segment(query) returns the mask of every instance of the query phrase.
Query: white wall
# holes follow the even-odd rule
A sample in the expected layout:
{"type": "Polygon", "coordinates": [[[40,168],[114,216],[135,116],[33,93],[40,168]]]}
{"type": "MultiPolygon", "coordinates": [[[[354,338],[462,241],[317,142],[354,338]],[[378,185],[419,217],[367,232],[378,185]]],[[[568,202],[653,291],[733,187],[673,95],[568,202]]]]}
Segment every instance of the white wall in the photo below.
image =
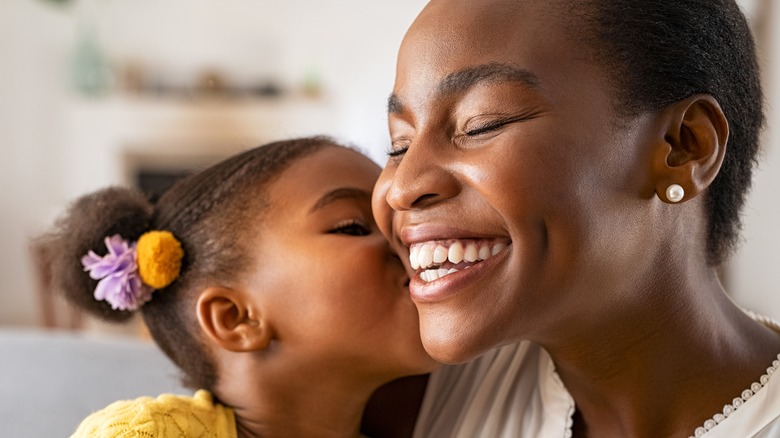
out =
{"type": "MultiPolygon", "coordinates": [[[[762,0],[772,5],[762,41],[762,61],[766,83],[765,91],[767,102],[767,129],[763,138],[761,163],[754,177],[754,185],[745,209],[744,220],[743,243],[729,267],[729,281],[730,291],[739,303],[752,310],[780,319],[780,149],[777,144],[780,140],[780,59],[780,29],[772,23],[780,23],[780,5],[771,0],[762,0]]],[[[758,13],[761,0],[754,0],[746,3],[758,13]]]]}
{"type": "MultiPolygon", "coordinates": [[[[376,160],[382,160],[386,149],[386,98],[392,88],[396,51],[405,30],[426,1],[420,0],[371,1],[357,0],[312,1],[308,0],[233,0],[229,2],[214,0],[79,0],[63,7],[45,0],[1,0],[0,9],[0,179],[2,212],[0,216],[0,325],[33,325],[39,321],[32,273],[26,252],[28,237],[39,233],[63,207],[63,194],[70,195],[62,178],[75,172],[90,174],[88,169],[63,168],[68,162],[68,151],[63,149],[63,139],[71,127],[65,126],[72,99],[69,81],[71,55],[80,23],[94,21],[105,51],[113,62],[132,60],[152,66],[157,75],[183,81],[194,79],[203,68],[218,68],[234,83],[246,83],[271,76],[290,86],[298,85],[312,68],[320,75],[336,120],[327,133],[361,146],[376,160]]],[[[105,127],[95,126],[95,138],[105,134],[105,127]]]]}
{"type": "Polygon", "coordinates": [[[32,224],[40,217],[45,215],[50,199],[49,188],[57,185],[56,161],[50,159],[49,152],[56,152],[57,138],[52,129],[57,125],[57,107],[64,93],[61,72],[71,26],[63,16],[36,1],[10,0],[0,5],[0,53],[2,57],[0,99],[0,184],[2,190],[0,221],[0,324],[30,324],[36,321],[36,303],[27,252],[27,238],[33,230],[32,224]]]}
{"type": "Polygon", "coordinates": [[[307,72],[313,69],[321,76],[329,95],[338,100],[343,123],[333,130],[348,135],[349,139],[369,147],[373,154],[386,148],[386,128],[385,99],[391,91],[397,48],[405,31],[426,0],[376,1],[346,0],[317,1],[305,0],[235,0],[230,2],[179,0],[116,0],[99,11],[100,31],[108,50],[117,57],[142,60],[153,64],[161,70],[160,75],[172,74],[182,78],[214,65],[220,66],[235,83],[248,82],[255,78],[267,76],[279,77],[291,85],[301,82],[307,72]]]}

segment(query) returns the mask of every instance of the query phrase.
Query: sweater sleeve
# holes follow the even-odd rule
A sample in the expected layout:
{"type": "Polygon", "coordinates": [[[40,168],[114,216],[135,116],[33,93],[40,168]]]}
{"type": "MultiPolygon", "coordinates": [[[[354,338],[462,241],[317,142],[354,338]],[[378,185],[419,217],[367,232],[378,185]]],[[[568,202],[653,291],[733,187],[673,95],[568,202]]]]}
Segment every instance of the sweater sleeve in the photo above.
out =
{"type": "Polygon", "coordinates": [[[144,397],[133,400],[117,401],[85,418],[70,438],[80,438],[156,437],[161,438],[205,437],[214,438],[236,438],[235,419],[232,409],[213,402],[211,394],[201,389],[193,397],[165,394],[156,398],[144,397]]]}

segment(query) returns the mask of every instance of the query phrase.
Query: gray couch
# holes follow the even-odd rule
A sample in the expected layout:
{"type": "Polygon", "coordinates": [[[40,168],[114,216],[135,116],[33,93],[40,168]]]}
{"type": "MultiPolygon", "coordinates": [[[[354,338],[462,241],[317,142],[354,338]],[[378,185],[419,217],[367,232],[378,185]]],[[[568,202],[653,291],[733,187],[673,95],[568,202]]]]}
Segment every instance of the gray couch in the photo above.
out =
{"type": "Polygon", "coordinates": [[[117,400],[134,398],[145,395],[154,396],[163,393],[191,394],[192,390],[180,386],[177,368],[151,342],[129,337],[84,335],[68,332],[4,329],[0,328],[0,436],[17,438],[68,437],[85,416],[117,400]]]}

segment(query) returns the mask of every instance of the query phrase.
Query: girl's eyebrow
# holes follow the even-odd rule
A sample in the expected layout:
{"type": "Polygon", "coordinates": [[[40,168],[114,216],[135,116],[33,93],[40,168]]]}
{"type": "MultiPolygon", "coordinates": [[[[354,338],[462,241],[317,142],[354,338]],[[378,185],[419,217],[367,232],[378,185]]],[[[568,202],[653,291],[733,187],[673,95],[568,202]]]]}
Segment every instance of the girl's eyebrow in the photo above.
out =
{"type": "Polygon", "coordinates": [[[362,201],[370,202],[371,198],[371,193],[363,189],[351,187],[340,187],[328,192],[318,199],[309,211],[310,214],[336,201],[344,199],[352,199],[362,201]]]}
{"type": "MultiPolygon", "coordinates": [[[[492,83],[511,82],[519,82],[531,88],[539,88],[539,82],[538,78],[532,71],[507,64],[494,62],[469,67],[449,74],[438,84],[437,95],[444,95],[461,93],[478,84],[486,82],[492,83]]],[[[389,96],[387,107],[389,114],[399,114],[404,112],[404,106],[399,96],[394,93],[389,96]]]]}

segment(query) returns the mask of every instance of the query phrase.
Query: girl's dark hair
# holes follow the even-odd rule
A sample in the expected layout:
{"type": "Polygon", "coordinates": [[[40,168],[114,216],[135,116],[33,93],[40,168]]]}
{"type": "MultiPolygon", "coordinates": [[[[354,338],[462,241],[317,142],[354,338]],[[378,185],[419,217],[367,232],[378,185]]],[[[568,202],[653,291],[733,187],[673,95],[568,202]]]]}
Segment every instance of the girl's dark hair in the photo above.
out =
{"type": "Polygon", "coordinates": [[[571,9],[571,3],[566,2],[571,25],[588,44],[618,90],[617,108],[624,115],[635,115],[647,111],[656,111],[676,102],[699,93],[711,95],[719,102],[729,123],[730,132],[727,149],[721,170],[705,195],[708,224],[707,257],[711,265],[721,264],[735,248],[741,227],[740,213],[750,186],[753,167],[757,160],[760,133],[764,123],[763,98],[755,46],[747,20],[734,0],[583,0],[579,8],[571,9]]]}
{"type": "Polygon", "coordinates": [[[267,185],[295,161],[323,148],[340,146],[327,137],[312,137],[277,142],[252,149],[228,159],[178,182],[152,206],[139,191],[126,188],[109,188],[79,198],[55,225],[54,229],[36,242],[47,257],[56,288],[62,292],[70,303],[106,321],[119,322],[127,320],[133,314],[128,311],[113,310],[107,302],[94,300],[93,294],[97,283],[83,270],[80,260],[90,249],[103,256],[107,251],[103,243],[104,237],[116,234],[129,241],[135,241],[145,232],[151,230],[168,230],[181,241],[184,252],[181,274],[171,285],[154,292],[151,300],[140,308],[144,321],[157,344],[182,371],[185,385],[195,388],[213,389],[217,378],[215,366],[202,341],[195,311],[195,290],[208,284],[232,285],[237,276],[245,272],[253,261],[248,254],[246,235],[254,229],[251,225],[266,206],[264,196],[267,185]]]}

